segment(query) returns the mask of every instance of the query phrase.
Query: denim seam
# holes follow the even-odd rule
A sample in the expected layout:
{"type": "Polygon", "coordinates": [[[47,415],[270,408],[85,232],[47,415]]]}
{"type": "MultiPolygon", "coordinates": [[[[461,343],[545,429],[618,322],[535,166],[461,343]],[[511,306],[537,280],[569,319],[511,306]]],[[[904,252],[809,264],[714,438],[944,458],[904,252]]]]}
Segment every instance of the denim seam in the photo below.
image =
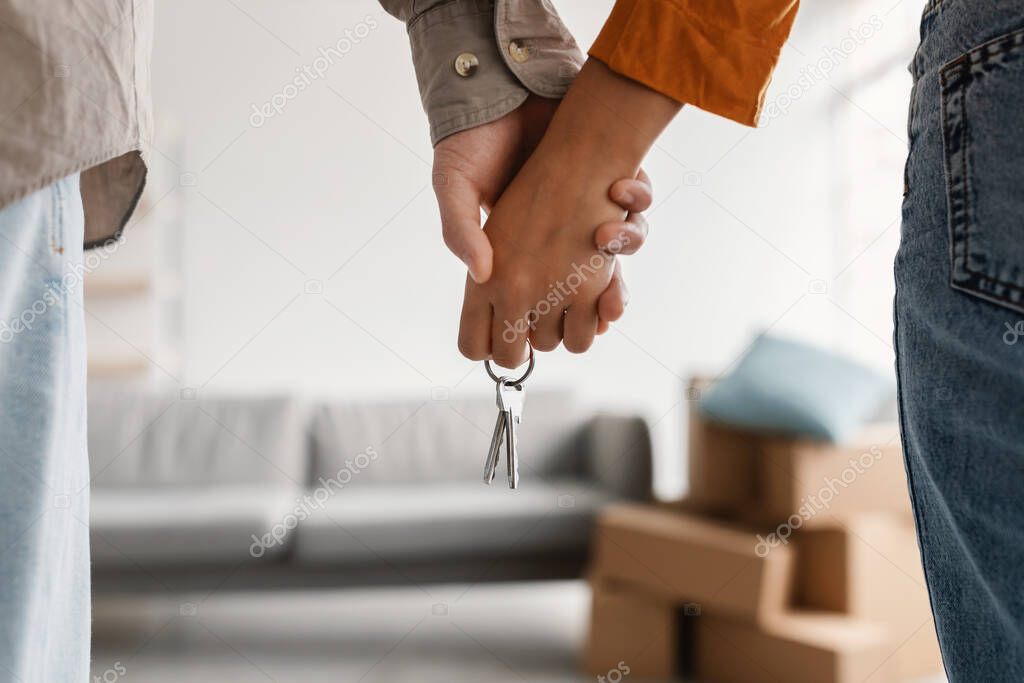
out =
{"type": "Polygon", "coordinates": [[[51,254],[60,253],[64,245],[64,233],[63,229],[64,223],[64,213],[65,195],[62,178],[51,185],[51,205],[50,246],[51,254]]]}
{"type": "MultiPolygon", "coordinates": [[[[893,337],[896,377],[897,375],[897,407],[901,441],[901,451],[903,455],[908,491],[911,503],[911,508],[916,524],[918,548],[921,558],[922,571],[925,577],[926,590],[932,614],[938,614],[932,590],[933,581],[932,576],[933,572],[929,566],[928,555],[924,548],[925,538],[928,532],[924,516],[914,488],[915,471],[911,463],[911,458],[907,444],[908,438],[906,427],[904,399],[904,384],[901,371],[899,333],[899,287],[898,278],[894,278],[895,287],[893,313],[893,337]]],[[[952,681],[951,673],[945,666],[944,656],[943,665],[947,677],[952,681]]]]}

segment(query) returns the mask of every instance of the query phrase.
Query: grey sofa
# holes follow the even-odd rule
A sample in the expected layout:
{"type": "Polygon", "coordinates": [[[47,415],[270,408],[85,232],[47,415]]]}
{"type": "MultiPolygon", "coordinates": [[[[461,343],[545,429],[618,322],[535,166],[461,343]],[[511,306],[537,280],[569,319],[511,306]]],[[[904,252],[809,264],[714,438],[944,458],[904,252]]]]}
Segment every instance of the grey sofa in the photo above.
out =
{"type": "Polygon", "coordinates": [[[133,391],[117,386],[90,387],[89,444],[92,474],[91,526],[94,588],[97,593],[310,587],[457,581],[467,582],[579,576],[585,567],[592,525],[599,508],[614,500],[650,497],[651,453],[648,429],[642,418],[590,413],[576,405],[569,394],[531,393],[520,432],[521,482],[517,491],[507,489],[502,475],[489,487],[481,482],[483,460],[496,416],[493,399],[377,402],[302,401],[286,396],[217,396],[133,391]]]}

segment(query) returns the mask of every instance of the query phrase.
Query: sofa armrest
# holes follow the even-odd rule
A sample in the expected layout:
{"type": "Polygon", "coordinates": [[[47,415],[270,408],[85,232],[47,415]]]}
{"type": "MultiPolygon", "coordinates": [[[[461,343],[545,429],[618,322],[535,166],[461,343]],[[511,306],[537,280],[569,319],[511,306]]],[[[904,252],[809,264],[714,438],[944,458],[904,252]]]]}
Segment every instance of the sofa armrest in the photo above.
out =
{"type": "Polygon", "coordinates": [[[583,439],[583,471],[585,478],[595,482],[608,491],[628,500],[649,500],[652,496],[652,449],[649,427],[644,419],[634,415],[597,414],[586,427],[583,439]]]}

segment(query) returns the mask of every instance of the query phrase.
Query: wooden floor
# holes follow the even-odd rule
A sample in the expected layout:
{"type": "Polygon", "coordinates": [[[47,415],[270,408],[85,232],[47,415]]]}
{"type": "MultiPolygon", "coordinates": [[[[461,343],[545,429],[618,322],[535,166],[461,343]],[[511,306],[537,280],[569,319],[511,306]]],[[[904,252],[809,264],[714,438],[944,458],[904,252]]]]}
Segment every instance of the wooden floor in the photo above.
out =
{"type": "MultiPolygon", "coordinates": [[[[503,683],[591,683],[596,679],[579,673],[578,656],[585,633],[589,592],[582,582],[463,586],[426,586],[415,588],[299,593],[261,593],[205,597],[201,595],[155,599],[107,600],[95,605],[93,676],[106,683],[226,683],[503,683]]],[[[943,683],[941,676],[926,683],[943,683]]]]}

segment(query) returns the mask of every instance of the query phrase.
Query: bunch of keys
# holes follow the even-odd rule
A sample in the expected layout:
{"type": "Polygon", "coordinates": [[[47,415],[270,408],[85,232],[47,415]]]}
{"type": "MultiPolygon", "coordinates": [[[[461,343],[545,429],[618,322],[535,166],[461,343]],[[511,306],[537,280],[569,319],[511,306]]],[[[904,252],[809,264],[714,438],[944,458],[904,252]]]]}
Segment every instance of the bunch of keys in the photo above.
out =
{"type": "Polygon", "coordinates": [[[485,464],[483,480],[485,484],[489,484],[494,480],[500,457],[501,446],[504,442],[506,452],[507,478],[509,489],[517,489],[519,480],[517,442],[517,428],[520,423],[525,400],[525,381],[533,371],[535,362],[533,349],[531,344],[529,350],[529,364],[524,374],[518,380],[507,376],[497,376],[493,371],[489,361],[485,361],[486,372],[496,384],[496,400],[498,414],[485,464]]]}

